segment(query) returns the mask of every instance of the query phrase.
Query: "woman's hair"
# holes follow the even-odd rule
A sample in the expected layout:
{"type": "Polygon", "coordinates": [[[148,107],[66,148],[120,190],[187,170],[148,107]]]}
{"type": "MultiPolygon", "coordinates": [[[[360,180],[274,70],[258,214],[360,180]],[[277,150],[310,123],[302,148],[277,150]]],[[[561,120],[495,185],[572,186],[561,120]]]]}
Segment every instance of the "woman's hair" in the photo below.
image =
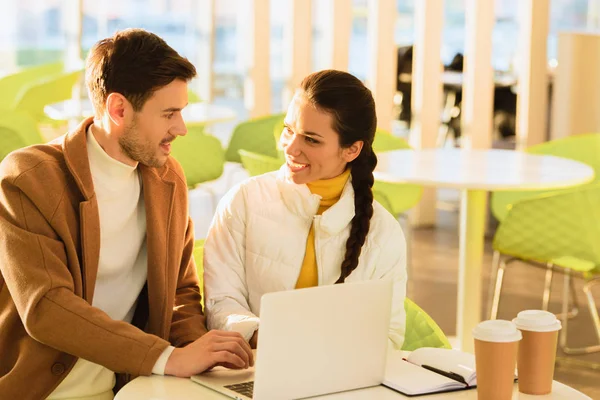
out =
{"type": "Polygon", "coordinates": [[[354,191],[355,214],[351,222],[351,228],[350,235],[346,243],[346,251],[341,267],[341,274],[336,283],[343,283],[346,277],[357,267],[360,254],[370,227],[370,220],[373,214],[373,196],[372,187],[374,182],[373,171],[377,163],[377,158],[372,148],[377,122],[374,100],[370,90],[358,79],[349,73],[335,70],[323,70],[307,76],[300,85],[303,94],[315,107],[332,115],[334,120],[332,128],[338,133],[340,146],[344,148],[348,148],[357,141],[363,141],[363,146],[359,156],[349,163],[354,191]]]}

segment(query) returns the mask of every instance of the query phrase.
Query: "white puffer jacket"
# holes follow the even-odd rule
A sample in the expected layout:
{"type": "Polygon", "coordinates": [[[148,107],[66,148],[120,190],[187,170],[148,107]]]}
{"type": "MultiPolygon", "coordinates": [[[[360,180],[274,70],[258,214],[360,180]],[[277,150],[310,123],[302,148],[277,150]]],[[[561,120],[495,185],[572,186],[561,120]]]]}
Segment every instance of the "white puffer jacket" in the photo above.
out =
{"type": "MultiPolygon", "coordinates": [[[[346,245],[354,212],[354,193],[350,178],[344,188],[340,200],[320,216],[316,215],[321,197],[311,193],[307,186],[293,183],[285,177],[287,168],[283,166],[279,171],[252,178],[233,188],[221,201],[205,242],[204,267],[205,303],[209,329],[238,330],[248,341],[258,326],[261,296],[266,293],[294,289],[299,275],[306,248],[306,240],[311,224],[315,226],[315,247],[319,285],[332,285],[339,278],[346,245]]],[[[374,211],[367,237],[360,256],[357,268],[346,278],[346,282],[352,282],[391,277],[395,281],[389,337],[395,348],[401,348],[404,339],[405,323],[404,301],[406,290],[406,245],[404,235],[398,222],[379,203],[373,202],[374,211]]]]}

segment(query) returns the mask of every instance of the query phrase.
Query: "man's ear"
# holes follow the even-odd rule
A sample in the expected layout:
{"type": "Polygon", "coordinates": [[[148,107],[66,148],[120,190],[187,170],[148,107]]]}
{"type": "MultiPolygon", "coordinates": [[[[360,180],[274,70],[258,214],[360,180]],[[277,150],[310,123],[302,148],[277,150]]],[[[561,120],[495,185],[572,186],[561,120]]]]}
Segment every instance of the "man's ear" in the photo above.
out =
{"type": "Polygon", "coordinates": [[[343,148],[343,156],[344,160],[348,163],[354,160],[355,159],[359,156],[363,146],[364,142],[362,141],[357,141],[347,148],[343,148]]]}
{"type": "Polygon", "coordinates": [[[109,117],[114,124],[121,127],[124,123],[127,110],[129,103],[125,97],[119,93],[112,92],[107,98],[106,103],[106,111],[109,117]]]}

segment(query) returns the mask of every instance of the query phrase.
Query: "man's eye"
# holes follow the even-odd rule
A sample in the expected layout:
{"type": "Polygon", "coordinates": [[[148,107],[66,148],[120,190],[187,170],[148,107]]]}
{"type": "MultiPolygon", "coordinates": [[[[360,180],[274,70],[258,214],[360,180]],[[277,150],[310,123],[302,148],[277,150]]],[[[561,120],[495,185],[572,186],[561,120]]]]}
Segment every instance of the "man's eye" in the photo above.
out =
{"type": "Polygon", "coordinates": [[[165,115],[165,118],[169,119],[173,119],[172,118],[174,115],[174,113],[169,113],[165,115]]]}

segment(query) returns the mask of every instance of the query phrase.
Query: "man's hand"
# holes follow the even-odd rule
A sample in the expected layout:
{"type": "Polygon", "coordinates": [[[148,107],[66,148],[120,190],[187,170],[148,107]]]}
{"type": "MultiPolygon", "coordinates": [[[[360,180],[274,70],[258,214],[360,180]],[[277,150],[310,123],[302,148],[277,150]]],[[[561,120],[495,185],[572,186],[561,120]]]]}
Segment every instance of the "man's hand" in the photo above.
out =
{"type": "Polygon", "coordinates": [[[256,349],[257,348],[258,334],[258,328],[254,333],[249,342],[249,344],[252,349],[256,349]]]}
{"type": "Polygon", "coordinates": [[[165,375],[171,375],[181,377],[188,377],[205,371],[215,366],[222,366],[234,369],[244,369],[254,365],[253,355],[250,346],[239,333],[226,331],[212,330],[184,348],[176,348],[170,356],[165,367],[165,375]]]}

